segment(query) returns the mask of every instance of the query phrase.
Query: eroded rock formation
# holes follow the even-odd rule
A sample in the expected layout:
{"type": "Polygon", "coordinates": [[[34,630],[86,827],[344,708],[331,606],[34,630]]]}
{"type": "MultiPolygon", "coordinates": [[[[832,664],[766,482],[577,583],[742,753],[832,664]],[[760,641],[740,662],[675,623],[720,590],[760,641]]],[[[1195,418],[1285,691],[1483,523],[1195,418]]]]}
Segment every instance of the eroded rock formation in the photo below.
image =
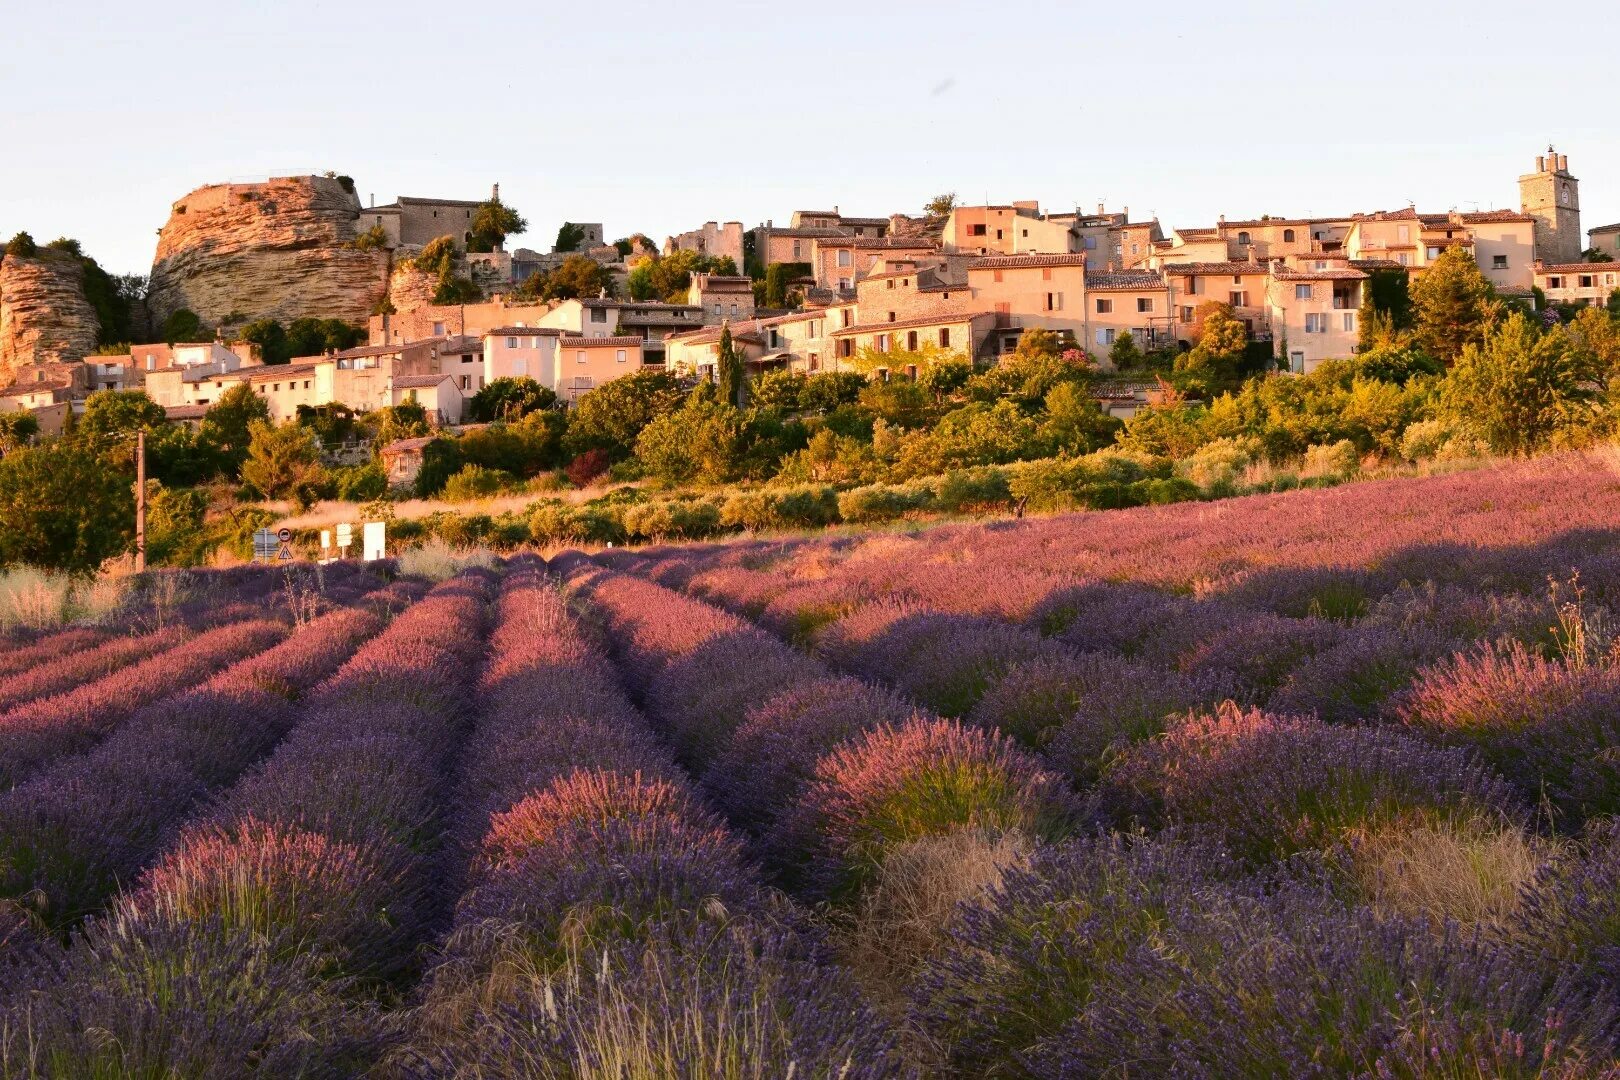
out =
{"type": "Polygon", "coordinates": [[[206,325],[217,326],[268,317],[287,322],[300,317],[334,318],[363,323],[386,289],[388,257],[384,251],[352,248],[360,205],[357,197],[341,181],[324,176],[274,178],[264,183],[211,185],[199,188],[175,203],[160,236],[150,280],[148,304],[155,326],[180,309],[193,310],[206,325]]]}
{"type": "Polygon", "coordinates": [[[95,310],[84,295],[84,268],[77,256],[41,247],[37,257],[4,256],[0,261],[0,385],[10,381],[10,373],[18,366],[27,364],[74,361],[95,353],[100,324],[95,310]]]}

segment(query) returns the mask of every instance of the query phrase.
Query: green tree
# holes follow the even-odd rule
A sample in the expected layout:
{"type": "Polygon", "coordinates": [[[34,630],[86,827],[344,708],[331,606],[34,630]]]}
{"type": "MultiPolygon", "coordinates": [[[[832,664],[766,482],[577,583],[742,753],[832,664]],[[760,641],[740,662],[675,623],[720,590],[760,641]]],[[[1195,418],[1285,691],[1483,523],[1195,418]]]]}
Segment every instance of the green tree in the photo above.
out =
{"type": "Polygon", "coordinates": [[[677,303],[684,303],[693,272],[735,275],[737,270],[730,256],[716,257],[689,250],[679,250],[667,256],[650,255],[636,263],[631,269],[627,279],[627,284],[631,297],[638,300],[656,300],[677,303]]]}
{"type": "Polygon", "coordinates": [[[267,421],[256,421],[250,427],[250,442],[247,456],[241,467],[241,479],[267,498],[274,499],[287,498],[303,509],[314,504],[328,480],[320,461],[320,448],[313,431],[294,422],[276,426],[267,421]]]}
{"type": "Polygon", "coordinates": [[[480,204],[472,215],[470,233],[469,250],[476,252],[490,252],[503,243],[508,235],[522,233],[527,227],[527,222],[516,210],[503,204],[497,196],[480,204]]]}
{"type": "Polygon", "coordinates": [[[974,402],[946,414],[930,429],[910,432],[904,438],[892,473],[900,479],[937,474],[951,469],[1001,463],[1050,455],[1052,447],[1043,437],[1038,424],[1013,401],[999,401],[992,404],[974,402]]]}
{"type": "Polygon", "coordinates": [[[926,216],[933,217],[946,217],[957,205],[956,194],[951,191],[934,196],[924,204],[923,211],[926,216]]]}
{"type": "Polygon", "coordinates": [[[1445,250],[1410,287],[1412,313],[1418,342],[1425,351],[1448,365],[1458,360],[1466,345],[1483,343],[1489,321],[1497,307],[1495,290],[1480,270],[1470,250],[1460,245],[1445,250]]]}
{"type": "Polygon", "coordinates": [[[534,273],[520,285],[516,292],[517,299],[531,301],[596,297],[602,295],[613,296],[616,292],[616,283],[612,271],[585,255],[570,255],[550,273],[534,273]]]}
{"type": "Polygon", "coordinates": [[[764,281],[764,307],[779,309],[787,306],[788,287],[790,280],[790,268],[784,263],[772,263],[766,269],[764,281]]]}
{"type": "Polygon", "coordinates": [[[168,424],[165,411],[141,390],[124,391],[96,391],[86,400],[84,412],[76,424],[71,437],[84,443],[110,463],[121,468],[131,461],[135,432],[146,432],[146,452],[149,476],[174,486],[188,486],[205,479],[216,471],[217,463],[209,448],[199,445],[187,427],[168,424]]]}
{"type": "Polygon", "coordinates": [[[252,440],[252,426],[256,423],[267,423],[270,419],[269,404],[246,383],[239,383],[222,394],[219,400],[211,405],[203,419],[199,434],[201,441],[211,447],[229,473],[236,474],[246,459],[252,440]]]}
{"type": "Polygon", "coordinates": [[[584,229],[580,226],[570,222],[564,222],[559,229],[553,247],[554,252],[572,252],[577,251],[585,235],[584,229]]]}
{"type": "Polygon", "coordinates": [[[1407,330],[1411,328],[1413,319],[1408,269],[1402,268],[1382,268],[1369,270],[1363,291],[1363,304],[1360,320],[1364,343],[1370,323],[1381,319],[1390,332],[1407,330]]]}
{"type": "Polygon", "coordinates": [[[472,420],[485,423],[499,419],[513,421],[534,412],[553,408],[557,401],[557,394],[529,377],[504,377],[493,380],[476,393],[469,404],[472,420]]]}
{"type": "Polygon", "coordinates": [[[29,233],[25,231],[19,231],[10,239],[5,248],[5,254],[22,258],[32,258],[37,256],[38,252],[37,244],[29,233]]]}
{"type": "Polygon", "coordinates": [[[561,463],[561,444],[566,424],[563,414],[555,411],[532,412],[512,423],[495,423],[485,428],[464,433],[457,441],[461,462],[524,477],[530,477],[545,469],[553,468],[561,463]]]}
{"type": "Polygon", "coordinates": [[[432,498],[441,493],[449,479],[459,471],[463,464],[458,440],[446,437],[437,437],[423,447],[422,463],[415,481],[415,493],[421,498],[432,498]]]}
{"type": "Polygon", "coordinates": [[[1130,371],[1142,363],[1144,355],[1129,332],[1125,331],[1118,334],[1109,352],[1109,358],[1112,365],[1117,371],[1130,371]]]}
{"type": "Polygon", "coordinates": [[[939,357],[920,369],[918,377],[920,385],[932,395],[937,403],[942,402],[944,398],[962,391],[973,376],[973,365],[963,356],[956,354],[939,357]]]}
{"type": "Polygon", "coordinates": [[[133,536],[133,492],[131,471],[111,468],[90,448],[64,439],[13,450],[0,457],[0,565],[25,564],[53,570],[92,572],[105,560],[128,550],[133,536]]]}
{"type": "Polygon", "coordinates": [[[378,224],[356,236],[350,245],[357,250],[373,250],[386,248],[388,241],[388,236],[382,225],[378,224]]]}
{"type": "Polygon", "coordinates": [[[867,377],[857,372],[821,372],[807,377],[800,393],[800,407],[803,411],[821,414],[831,413],[841,407],[853,405],[859,401],[861,394],[868,384],[867,377]]]}
{"type": "Polygon", "coordinates": [[[791,414],[800,411],[802,398],[808,379],[805,374],[784,369],[762,372],[751,388],[751,401],[757,408],[774,409],[783,414],[791,414]]]}
{"type": "Polygon", "coordinates": [[[1230,305],[1215,300],[1199,306],[1195,317],[1200,327],[1197,343],[1190,351],[1177,357],[1175,364],[1178,387],[1208,396],[1236,387],[1239,383],[1247,344],[1247,332],[1243,323],[1236,318],[1230,305]]]}
{"type": "Polygon", "coordinates": [[[676,380],[664,371],[643,370],[605,383],[580,397],[569,412],[569,424],[564,446],[569,456],[576,456],[592,449],[603,449],[616,461],[630,456],[641,431],[656,418],[679,409],[685,396],[676,380]]]}
{"type": "Polygon", "coordinates": [[[40,430],[37,418],[27,411],[0,412],[0,454],[30,442],[38,435],[40,430]]]}
{"type": "Polygon", "coordinates": [[[167,426],[166,411],[142,390],[111,391],[104,390],[92,393],[87,399],[78,429],[79,436],[90,438],[118,437],[130,435],[137,431],[155,432],[167,426]]]}
{"type": "Polygon", "coordinates": [[[245,325],[240,332],[241,339],[258,346],[260,357],[265,364],[272,365],[285,364],[293,354],[289,347],[285,328],[276,319],[260,319],[245,325]]]}
{"type": "Polygon", "coordinates": [[[719,396],[722,401],[736,407],[741,407],[746,387],[746,375],[742,356],[734,345],[729,324],[723,324],[717,350],[717,371],[719,396]]]}
{"type": "Polygon", "coordinates": [[[174,312],[165,319],[161,329],[161,335],[164,342],[171,345],[180,342],[195,342],[212,339],[212,335],[196,313],[188,309],[183,308],[174,312]]]}
{"type": "Polygon", "coordinates": [[[365,330],[337,319],[299,318],[288,324],[285,336],[285,346],[288,358],[322,355],[329,351],[340,351],[355,347],[365,340],[365,330]]]}
{"type": "Polygon", "coordinates": [[[1104,413],[1100,405],[1080,383],[1066,382],[1054,386],[1044,399],[1046,416],[1039,433],[1043,441],[1059,452],[1076,455],[1089,453],[1111,444],[1122,426],[1119,420],[1104,413]]]}
{"type": "Polygon", "coordinates": [[[649,475],[670,484],[689,483],[721,483],[735,478],[739,472],[745,447],[746,421],[742,411],[723,401],[695,401],[679,411],[665,414],[648,423],[636,440],[636,456],[649,475]]]}
{"type": "Polygon", "coordinates": [[[1524,313],[1516,311],[1487,331],[1483,343],[1467,341],[1441,388],[1443,412],[1483,438],[1495,453],[1525,454],[1548,443],[1555,436],[1591,421],[1600,373],[1597,358],[1588,350],[1574,347],[1562,326],[1543,331],[1524,313]]]}

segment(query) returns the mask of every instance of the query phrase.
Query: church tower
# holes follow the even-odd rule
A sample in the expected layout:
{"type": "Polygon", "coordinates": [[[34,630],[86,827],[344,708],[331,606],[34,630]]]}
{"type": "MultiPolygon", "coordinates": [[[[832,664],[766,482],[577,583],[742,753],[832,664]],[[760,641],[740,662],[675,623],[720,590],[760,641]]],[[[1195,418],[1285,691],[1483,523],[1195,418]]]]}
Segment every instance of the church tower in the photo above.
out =
{"type": "Polygon", "coordinates": [[[1519,177],[1522,212],[1534,218],[1535,258],[1547,264],[1566,264],[1580,261],[1584,238],[1580,226],[1578,180],[1569,173],[1567,155],[1557,154],[1550,145],[1546,155],[1536,157],[1536,171],[1519,177]]]}

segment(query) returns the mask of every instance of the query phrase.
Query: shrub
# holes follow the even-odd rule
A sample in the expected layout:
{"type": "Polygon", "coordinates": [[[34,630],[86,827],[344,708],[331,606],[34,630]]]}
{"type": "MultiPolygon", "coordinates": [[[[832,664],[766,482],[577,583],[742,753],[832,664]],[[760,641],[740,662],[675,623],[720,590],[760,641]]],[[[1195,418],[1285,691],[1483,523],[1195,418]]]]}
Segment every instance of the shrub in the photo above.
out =
{"type": "Polygon", "coordinates": [[[815,776],[797,805],[767,837],[767,848],[782,865],[808,860],[807,886],[814,895],[846,898],[872,880],[895,845],[967,829],[1022,833],[1035,838],[1053,838],[1070,828],[1072,808],[1062,782],[1003,737],[948,721],[916,719],[897,727],[878,727],[833,750],[818,763],[815,776]]]}
{"type": "Polygon", "coordinates": [[[441,492],[441,498],[451,502],[461,502],[485,499],[517,485],[517,479],[508,473],[474,464],[464,466],[447,480],[441,492]]]}
{"type": "Polygon", "coordinates": [[[1327,849],[1351,837],[1407,822],[1453,822],[1482,815],[1515,821],[1524,811],[1510,790],[1469,751],[1434,746],[1395,729],[1335,727],[1314,720],[1243,711],[1230,703],[1211,715],[1190,715],[1157,741],[1132,748],[1108,775],[1105,799],[1121,818],[1137,817],[1168,825],[1198,826],[1217,831],[1235,855],[1257,865],[1306,851],[1327,849]]]}
{"type": "Polygon", "coordinates": [[[563,472],[576,487],[585,487],[606,471],[612,463],[609,452],[601,448],[593,448],[578,455],[565,466],[563,472]]]}
{"type": "Polygon", "coordinates": [[[847,523],[864,523],[894,520],[914,511],[931,508],[933,501],[933,491],[926,484],[920,482],[906,485],[873,485],[856,488],[837,494],[837,504],[840,518],[847,523]]]}
{"type": "Polygon", "coordinates": [[[1245,469],[1259,458],[1259,446],[1255,440],[1243,438],[1217,439],[1201,447],[1190,456],[1176,463],[1177,474],[1212,496],[1233,493],[1245,469]]]}
{"type": "Polygon", "coordinates": [[[1301,477],[1339,480],[1351,477],[1360,472],[1360,455],[1354,443],[1349,440],[1343,440],[1329,445],[1310,446],[1306,449],[1304,463],[1301,472],[1301,477]]]}
{"type": "Polygon", "coordinates": [[[1005,471],[995,468],[957,469],[947,473],[938,485],[933,508],[950,513],[956,513],[971,509],[985,509],[1008,504],[1011,494],[1005,471]]]}
{"type": "Polygon", "coordinates": [[[720,520],[723,525],[755,530],[774,529],[819,528],[838,520],[838,498],[830,487],[809,487],[783,490],[775,489],[738,493],[728,498],[721,508],[720,520]]]}

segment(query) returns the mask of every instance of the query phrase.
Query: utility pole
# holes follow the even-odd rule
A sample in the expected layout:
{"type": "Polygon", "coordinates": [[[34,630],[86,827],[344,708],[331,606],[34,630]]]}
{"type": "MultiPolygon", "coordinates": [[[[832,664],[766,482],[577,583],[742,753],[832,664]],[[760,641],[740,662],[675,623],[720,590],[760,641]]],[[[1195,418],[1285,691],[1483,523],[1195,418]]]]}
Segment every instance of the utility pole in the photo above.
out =
{"type": "Polygon", "coordinates": [[[143,572],[146,568],[146,548],[145,527],[146,513],[144,431],[137,431],[135,446],[136,471],[135,524],[135,572],[143,572]]]}

